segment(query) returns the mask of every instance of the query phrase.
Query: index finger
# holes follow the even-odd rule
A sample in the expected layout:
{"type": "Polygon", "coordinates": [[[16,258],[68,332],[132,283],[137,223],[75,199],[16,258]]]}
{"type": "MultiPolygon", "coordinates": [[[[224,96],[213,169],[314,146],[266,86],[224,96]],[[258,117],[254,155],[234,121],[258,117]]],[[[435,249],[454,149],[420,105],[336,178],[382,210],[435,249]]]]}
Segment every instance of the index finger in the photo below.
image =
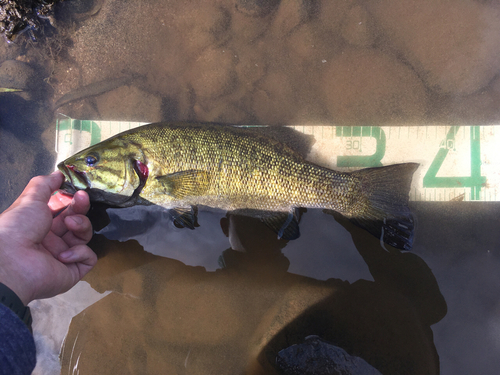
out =
{"type": "Polygon", "coordinates": [[[19,197],[18,200],[22,201],[26,200],[33,201],[37,201],[41,202],[46,203],[48,202],[53,192],[57,190],[61,185],[64,179],[63,175],[60,171],[56,171],[51,174],[44,176],[38,176],[31,179],[26,187],[19,197]]]}
{"type": "Polygon", "coordinates": [[[18,198],[13,202],[11,206],[4,211],[4,213],[14,209],[20,205],[27,204],[29,205],[35,202],[46,204],[49,202],[52,193],[59,188],[64,180],[64,176],[61,172],[57,171],[49,175],[43,176],[39,176],[32,178],[18,198]]]}

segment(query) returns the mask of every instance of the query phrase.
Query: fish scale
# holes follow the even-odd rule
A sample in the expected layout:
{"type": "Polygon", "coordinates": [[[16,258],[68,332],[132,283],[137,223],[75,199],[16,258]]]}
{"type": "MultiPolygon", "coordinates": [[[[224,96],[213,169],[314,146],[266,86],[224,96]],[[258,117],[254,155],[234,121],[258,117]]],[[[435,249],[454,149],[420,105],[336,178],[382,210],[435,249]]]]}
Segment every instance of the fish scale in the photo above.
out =
{"type": "MultiPolygon", "coordinates": [[[[185,170],[200,170],[208,172],[216,178],[203,195],[192,197],[190,203],[210,206],[216,204],[221,208],[229,210],[241,208],[289,211],[292,206],[313,207],[323,207],[328,202],[333,202],[327,208],[338,209],[340,205],[335,205],[339,198],[332,195],[335,190],[329,189],[329,195],[324,194],[329,180],[333,177],[331,171],[311,165],[304,161],[293,151],[279,143],[273,144],[266,138],[250,136],[247,130],[237,128],[215,129],[208,126],[197,128],[176,127],[159,129],[152,129],[150,133],[133,133],[129,135],[132,142],[142,144],[148,167],[158,175],[162,176],[185,170]],[[169,155],[173,149],[175,154],[169,155]]],[[[172,201],[172,197],[158,194],[158,183],[148,181],[141,194],[147,200],[165,206],[172,201]]]]}

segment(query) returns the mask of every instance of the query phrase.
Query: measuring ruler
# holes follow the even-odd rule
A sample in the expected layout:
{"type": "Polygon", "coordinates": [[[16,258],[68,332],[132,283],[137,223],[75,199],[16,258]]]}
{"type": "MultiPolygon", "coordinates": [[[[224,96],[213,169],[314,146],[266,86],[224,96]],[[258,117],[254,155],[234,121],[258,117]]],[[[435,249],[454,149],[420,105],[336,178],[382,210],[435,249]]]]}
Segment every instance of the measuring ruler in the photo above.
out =
{"type": "Polygon", "coordinates": [[[500,126],[392,126],[372,127],[314,126],[293,126],[296,130],[313,135],[316,140],[308,159],[322,165],[339,170],[349,170],[408,162],[418,162],[420,166],[414,175],[410,195],[410,201],[447,201],[454,200],[477,201],[500,201],[500,126]]]}
{"type": "MultiPolygon", "coordinates": [[[[415,201],[500,201],[500,126],[361,126],[357,127],[306,125],[308,126],[289,126],[302,133],[314,136],[315,142],[306,160],[332,169],[347,171],[364,168],[407,162],[418,162],[420,166],[414,175],[410,192],[410,200],[415,201]]],[[[77,152],[123,131],[145,124],[141,122],[75,120],[70,118],[62,118],[57,121],[56,141],[57,163],[77,152]]]]}

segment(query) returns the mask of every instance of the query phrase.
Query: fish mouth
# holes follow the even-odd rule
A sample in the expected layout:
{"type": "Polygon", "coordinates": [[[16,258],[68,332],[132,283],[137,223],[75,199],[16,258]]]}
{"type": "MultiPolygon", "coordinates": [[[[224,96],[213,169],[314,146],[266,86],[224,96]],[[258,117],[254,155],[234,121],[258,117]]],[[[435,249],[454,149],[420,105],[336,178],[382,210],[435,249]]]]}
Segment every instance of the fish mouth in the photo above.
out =
{"type": "Polygon", "coordinates": [[[58,164],[58,168],[64,175],[66,179],[61,186],[61,191],[71,195],[75,193],[76,191],[84,189],[90,187],[90,183],[85,173],[78,170],[72,165],[66,165],[63,163],[58,164]],[[78,188],[77,185],[82,185],[86,188],[78,188]]]}
{"type": "Polygon", "coordinates": [[[78,189],[71,183],[67,181],[64,181],[60,188],[57,190],[61,193],[65,195],[72,196],[75,194],[78,189]]]}

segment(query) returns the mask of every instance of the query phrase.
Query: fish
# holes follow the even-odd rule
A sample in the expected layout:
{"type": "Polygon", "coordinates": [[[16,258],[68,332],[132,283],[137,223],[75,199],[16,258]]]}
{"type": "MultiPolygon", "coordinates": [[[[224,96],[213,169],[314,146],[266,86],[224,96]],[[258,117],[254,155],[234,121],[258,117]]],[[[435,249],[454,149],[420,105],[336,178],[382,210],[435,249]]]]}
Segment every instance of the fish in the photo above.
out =
{"type": "Polygon", "coordinates": [[[130,74],[121,77],[109,80],[98,81],[76,89],[62,96],[53,104],[52,109],[54,111],[63,106],[70,103],[102,94],[115,89],[119,87],[131,84],[134,80],[143,77],[137,74],[130,74]]]}
{"type": "Polygon", "coordinates": [[[296,239],[299,235],[299,209],[316,208],[336,211],[381,240],[386,244],[401,250],[411,250],[414,236],[414,219],[408,204],[412,176],[418,167],[418,163],[404,163],[347,172],[333,170],[310,162],[279,139],[248,128],[220,124],[188,123],[155,123],[138,127],[121,133],[79,152],[58,164],[58,169],[66,176],[62,190],[70,194],[78,190],[86,190],[92,202],[101,202],[117,207],[129,207],[135,205],[157,205],[173,211],[177,224],[192,229],[198,225],[196,217],[198,207],[208,207],[258,217],[284,239],[296,239]]]}
{"type": "Polygon", "coordinates": [[[19,92],[23,91],[22,89],[6,88],[0,87],[0,93],[13,92],[19,92]]]}

